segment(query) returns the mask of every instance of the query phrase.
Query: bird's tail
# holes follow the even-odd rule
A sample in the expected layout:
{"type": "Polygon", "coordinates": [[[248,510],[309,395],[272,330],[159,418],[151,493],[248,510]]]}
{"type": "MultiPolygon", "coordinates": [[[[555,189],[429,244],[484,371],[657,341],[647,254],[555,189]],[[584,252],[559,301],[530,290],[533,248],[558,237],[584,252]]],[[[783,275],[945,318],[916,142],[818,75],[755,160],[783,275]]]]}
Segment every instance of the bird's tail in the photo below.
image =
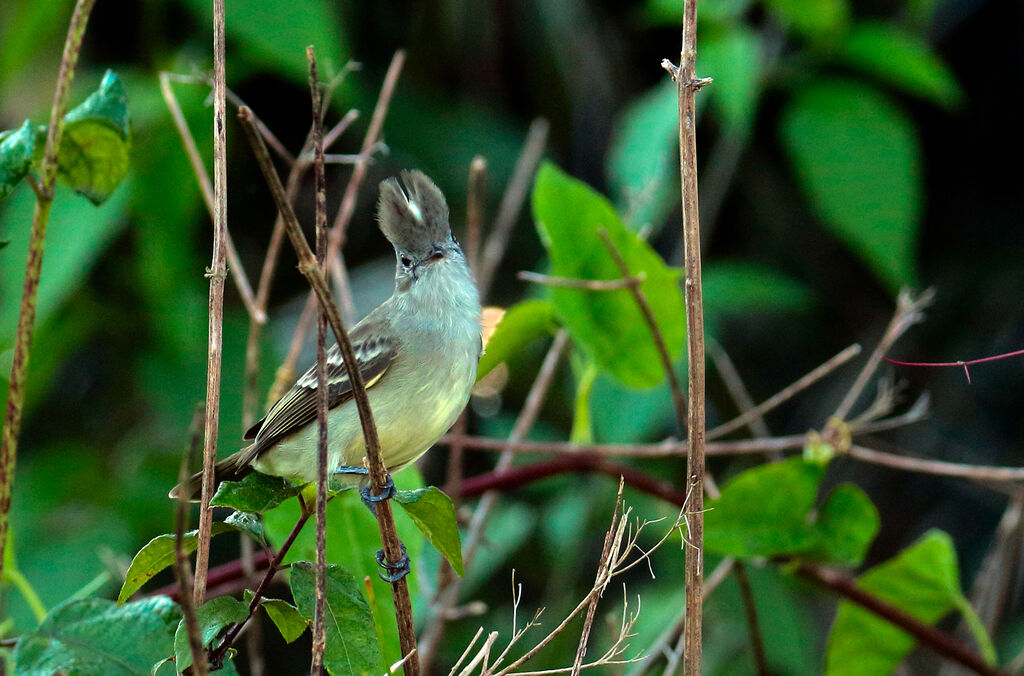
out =
{"type": "MultiPolygon", "coordinates": [[[[244,450],[235,453],[223,460],[219,461],[215,464],[215,485],[219,485],[223,481],[236,481],[241,479],[252,471],[251,465],[239,465],[239,460],[245,451],[244,450]]],[[[202,485],[202,472],[194,474],[186,483],[176,485],[169,493],[169,497],[173,499],[179,499],[184,496],[190,501],[196,502],[200,500],[202,485]]]]}

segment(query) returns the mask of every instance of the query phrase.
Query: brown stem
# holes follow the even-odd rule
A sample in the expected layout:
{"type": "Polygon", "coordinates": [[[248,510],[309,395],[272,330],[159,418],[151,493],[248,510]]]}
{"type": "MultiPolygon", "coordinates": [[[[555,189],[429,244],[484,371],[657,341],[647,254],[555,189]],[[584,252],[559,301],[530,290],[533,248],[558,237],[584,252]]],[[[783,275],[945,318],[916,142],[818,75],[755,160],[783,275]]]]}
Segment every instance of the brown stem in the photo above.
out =
{"type": "MultiPolygon", "coordinates": [[[[239,110],[239,117],[280,213],[284,215],[287,232],[299,259],[299,269],[312,286],[332,328],[346,366],[359,416],[365,441],[371,489],[376,494],[383,493],[387,472],[382,460],[379,439],[370,408],[364,381],[349,338],[337,307],[330,295],[326,281],[306,240],[292,208],[286,198],[283,187],[263,142],[252,122],[251,111],[244,107],[239,110]]],[[[417,676],[419,672],[419,660],[414,653],[416,646],[411,604],[407,582],[403,578],[391,584],[396,610],[402,656],[410,656],[405,665],[406,676],[417,676]]],[[[376,513],[386,559],[391,563],[396,563],[403,557],[389,500],[377,504],[376,513]]]]}
{"type": "MultiPolygon", "coordinates": [[[[176,506],[174,564],[174,571],[179,595],[178,599],[182,609],[192,660],[192,672],[197,676],[204,676],[208,673],[209,667],[204,649],[194,601],[190,591],[192,587],[189,560],[183,545],[184,533],[186,529],[188,498],[183,492],[178,497],[176,506]]],[[[194,416],[190,431],[190,441],[189,448],[182,460],[179,472],[179,485],[185,485],[190,474],[201,443],[203,412],[199,408],[194,416]]]]}
{"type": "Polygon", "coordinates": [[[201,501],[194,587],[195,602],[198,606],[204,600],[209,559],[212,516],[210,504],[215,488],[214,466],[216,461],[217,439],[219,428],[219,409],[222,351],[224,283],[226,275],[225,249],[226,245],[227,209],[225,62],[225,13],[224,0],[213,0],[214,49],[214,200],[215,204],[212,264],[207,274],[210,279],[208,341],[208,363],[205,416],[205,437],[203,463],[201,501]]]}
{"type": "Polygon", "coordinates": [[[645,273],[640,273],[634,277],[609,280],[597,280],[570,278],[547,275],[529,271],[520,271],[517,275],[518,279],[547,286],[595,291],[611,291],[629,288],[634,284],[642,283],[646,277],[645,273]]]}
{"type": "Polygon", "coordinates": [[[765,649],[756,606],[753,596],[751,584],[744,565],[737,560],[733,568],[733,573],[737,580],[740,591],[743,598],[744,612],[747,623],[750,641],[752,647],[756,672],[760,676],[767,676],[769,671],[765,649]]]}
{"type": "Polygon", "coordinates": [[[687,491],[689,495],[690,529],[685,565],[686,601],[684,675],[699,676],[701,669],[702,643],[703,567],[703,486],[705,469],[705,359],[700,240],[695,129],[696,125],[695,94],[701,83],[697,81],[695,70],[696,52],[697,0],[685,0],[682,25],[682,43],[679,68],[676,79],[679,103],[679,132],[685,279],[684,290],[687,322],[688,374],[688,424],[687,491]]]}
{"type": "MultiPolygon", "coordinates": [[[[550,455],[581,452],[590,452],[606,456],[638,457],[642,458],[675,457],[687,454],[688,443],[671,440],[649,444],[577,444],[570,442],[538,441],[522,441],[512,442],[502,439],[472,436],[458,439],[467,450],[494,451],[508,451],[512,455],[526,453],[550,455]]],[[[712,442],[706,445],[707,455],[736,455],[760,453],[771,451],[801,449],[807,442],[807,435],[801,434],[760,439],[712,442]]],[[[445,435],[438,443],[452,443],[453,435],[445,435]]]]}
{"type": "Polygon", "coordinates": [[[35,190],[37,197],[32,226],[9,385],[7,404],[0,441],[0,574],[2,574],[4,557],[8,537],[9,515],[16,460],[16,454],[23,411],[25,384],[34,329],[36,306],[48,219],[54,195],[58,166],[58,157],[69,93],[89,16],[95,0],[77,0],[67,33],[52,106],[45,148],[40,170],[40,181],[35,190]]]}
{"type": "Polygon", "coordinates": [[[504,193],[494,225],[481,254],[477,271],[478,288],[482,299],[486,298],[495,272],[504,254],[511,231],[517,219],[528,192],[532,179],[545,147],[549,128],[548,122],[542,118],[537,118],[531,123],[523,149],[516,163],[513,175],[504,193]]]}
{"type": "MultiPolygon", "coordinates": [[[[326,639],[325,621],[326,609],[326,513],[327,495],[328,391],[326,345],[327,335],[326,313],[321,305],[318,315],[316,378],[317,382],[317,423],[318,427],[316,501],[315,605],[310,672],[310,676],[319,676],[323,668],[326,639]]],[[[327,227],[326,184],[324,163],[323,124],[320,89],[314,47],[309,45],[306,50],[309,67],[309,84],[312,104],[315,188],[315,223],[316,257],[320,275],[325,273],[327,227]]]]}

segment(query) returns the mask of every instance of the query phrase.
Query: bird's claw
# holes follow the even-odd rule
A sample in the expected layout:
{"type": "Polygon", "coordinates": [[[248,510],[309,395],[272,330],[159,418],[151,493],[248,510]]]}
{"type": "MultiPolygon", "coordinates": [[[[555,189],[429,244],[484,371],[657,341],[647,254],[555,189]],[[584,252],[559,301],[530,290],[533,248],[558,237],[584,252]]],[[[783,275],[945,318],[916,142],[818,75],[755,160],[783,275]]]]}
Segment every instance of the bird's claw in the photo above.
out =
{"type": "Polygon", "coordinates": [[[411,570],[411,565],[408,553],[404,544],[400,542],[402,557],[396,562],[392,563],[387,560],[383,549],[376,552],[376,560],[378,564],[386,572],[378,572],[381,579],[389,583],[394,583],[408,575],[411,570]]]}

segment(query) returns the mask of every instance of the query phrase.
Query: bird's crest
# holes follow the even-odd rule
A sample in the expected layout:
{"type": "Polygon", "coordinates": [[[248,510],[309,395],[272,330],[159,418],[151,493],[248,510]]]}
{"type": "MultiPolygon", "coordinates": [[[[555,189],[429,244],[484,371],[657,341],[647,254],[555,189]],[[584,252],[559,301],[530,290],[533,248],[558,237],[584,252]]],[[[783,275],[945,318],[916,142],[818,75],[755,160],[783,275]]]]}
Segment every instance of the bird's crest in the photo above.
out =
{"type": "Polygon", "coordinates": [[[406,252],[427,252],[437,243],[446,241],[450,233],[448,206],[440,189],[421,170],[401,171],[401,182],[394,177],[381,181],[378,208],[378,221],[382,232],[395,247],[406,252]]]}

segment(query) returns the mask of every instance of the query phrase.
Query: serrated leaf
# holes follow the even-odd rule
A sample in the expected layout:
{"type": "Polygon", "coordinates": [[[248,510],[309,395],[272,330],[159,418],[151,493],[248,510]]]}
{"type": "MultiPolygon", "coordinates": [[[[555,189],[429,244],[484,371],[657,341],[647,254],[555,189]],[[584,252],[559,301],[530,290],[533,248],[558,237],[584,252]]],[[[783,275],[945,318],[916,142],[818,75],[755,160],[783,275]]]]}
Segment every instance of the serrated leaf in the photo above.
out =
{"type": "Polygon", "coordinates": [[[266,512],[299,493],[301,488],[282,478],[267,475],[253,471],[240,481],[222,481],[211,501],[211,506],[229,507],[237,511],[258,514],[266,512]]]}
{"type": "Polygon", "coordinates": [[[126,93],[120,78],[111,71],[107,71],[98,89],[81,104],[66,115],[64,129],[59,149],[58,176],[64,183],[96,204],[100,204],[107,199],[125,176],[129,167],[130,129],[126,93]]]}
{"type": "MultiPolygon", "coordinates": [[[[381,674],[384,668],[371,613],[361,589],[361,584],[349,573],[334,564],[326,567],[327,588],[326,599],[327,603],[325,627],[326,641],[324,663],[329,673],[348,676],[381,674]]],[[[315,575],[312,562],[301,561],[293,564],[290,570],[290,585],[297,609],[308,621],[312,621],[315,613],[315,575]]]]}
{"type": "Polygon", "coordinates": [[[449,497],[443,491],[433,486],[415,490],[400,490],[396,492],[395,501],[402,507],[425,537],[447,560],[460,577],[464,577],[461,542],[454,505],[449,497]]]}
{"type": "MultiPolygon", "coordinates": [[[[122,604],[151,578],[174,563],[175,534],[164,534],[154,538],[135,555],[127,571],[125,580],[118,597],[118,605],[122,604]]],[[[197,529],[184,534],[183,547],[188,555],[195,551],[198,542],[197,529]]],[[[211,529],[211,537],[225,532],[236,530],[233,525],[222,522],[213,522],[211,529]]]]}
{"type": "MultiPolygon", "coordinates": [[[[857,586],[928,624],[934,624],[963,603],[956,552],[949,536],[941,531],[933,530],[892,559],[870,569],[859,578],[857,586]]],[[[839,603],[839,610],[830,634],[826,660],[826,675],[831,676],[846,676],[891,673],[913,648],[915,641],[910,635],[883,619],[849,602],[839,603]]]]}
{"type": "Polygon", "coordinates": [[[815,516],[813,512],[820,483],[826,469],[825,465],[795,457],[782,462],[763,465],[744,472],[731,479],[721,490],[721,498],[707,502],[708,511],[705,517],[705,546],[707,551],[717,554],[742,558],[782,556],[799,556],[825,562],[858,565],[879,528],[879,516],[869,498],[856,486],[844,484],[836,488],[815,516]]]}
{"type": "Polygon", "coordinates": [[[120,606],[106,599],[90,599],[71,601],[55,607],[35,630],[23,635],[14,650],[15,676],[64,673],[80,676],[150,676],[152,667],[172,652],[175,631],[181,616],[178,606],[167,597],[160,596],[120,606]]]}
{"type": "Polygon", "coordinates": [[[225,523],[231,525],[239,531],[247,535],[256,542],[262,545],[268,545],[266,530],[260,515],[246,512],[235,511],[224,520],[225,523]]]}
{"type": "Polygon", "coordinates": [[[22,127],[14,131],[5,132],[0,141],[0,200],[5,199],[16,185],[27,175],[31,168],[35,150],[35,133],[30,121],[26,120],[22,127]]]}
{"type": "Polygon", "coordinates": [[[507,310],[488,341],[478,366],[477,378],[478,382],[499,364],[508,360],[523,350],[529,343],[553,330],[557,323],[554,307],[550,301],[540,300],[529,300],[521,302],[507,310]]]}
{"type": "Polygon", "coordinates": [[[782,140],[793,164],[799,183],[827,229],[853,251],[892,292],[915,281],[915,248],[918,235],[922,198],[919,143],[913,125],[906,115],[875,89],[856,83],[832,80],[818,83],[796,94],[783,112],[781,126],[782,140]]]}
{"type": "MultiPolygon", "coordinates": [[[[682,350],[685,328],[682,297],[679,287],[679,272],[668,267],[647,243],[634,233],[627,230],[608,201],[585,184],[567,175],[551,163],[544,163],[538,172],[532,198],[534,216],[539,234],[550,255],[552,274],[571,278],[605,280],[618,279],[622,276],[598,235],[598,228],[605,229],[633,275],[645,274],[642,288],[672,357],[677,357],[682,350]]],[[[598,366],[628,386],[642,388],[657,385],[664,375],[655,344],[633,297],[627,289],[597,292],[565,288],[551,288],[549,294],[562,322],[575,341],[598,366]]]]}
{"type": "MultiPolygon", "coordinates": [[[[230,625],[244,621],[249,615],[248,605],[228,596],[222,596],[210,600],[196,609],[196,617],[198,622],[202,647],[208,648],[221,632],[230,625]]],[[[193,663],[191,651],[184,619],[181,619],[174,636],[174,649],[176,669],[179,674],[193,663]]]]}
{"type": "Polygon", "coordinates": [[[895,24],[871,21],[858,23],[849,31],[841,48],[836,54],[838,60],[913,95],[921,97],[948,108],[962,102],[963,94],[953,73],[921,36],[906,31],[895,24]]]}
{"type": "Polygon", "coordinates": [[[260,604],[266,611],[268,615],[278,629],[286,643],[291,643],[304,633],[310,624],[301,616],[296,607],[282,600],[276,599],[263,599],[260,604]]]}

